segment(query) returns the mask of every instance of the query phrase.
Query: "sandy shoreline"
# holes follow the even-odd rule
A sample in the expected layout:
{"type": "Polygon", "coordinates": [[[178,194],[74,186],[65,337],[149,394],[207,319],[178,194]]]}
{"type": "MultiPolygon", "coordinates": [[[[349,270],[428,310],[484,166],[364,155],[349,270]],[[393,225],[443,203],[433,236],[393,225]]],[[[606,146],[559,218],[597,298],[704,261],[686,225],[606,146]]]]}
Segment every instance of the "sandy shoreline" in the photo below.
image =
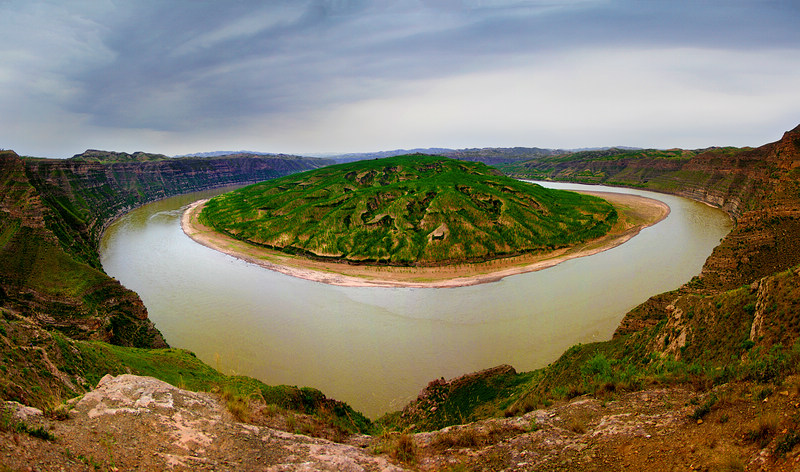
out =
{"type": "Polygon", "coordinates": [[[570,259],[592,255],[619,246],[639,233],[642,229],[660,222],[669,214],[669,206],[660,201],[635,195],[605,192],[587,192],[582,193],[600,196],[614,204],[620,214],[620,221],[607,236],[574,247],[545,254],[526,255],[478,263],[467,263],[454,266],[418,268],[350,265],[345,263],[315,261],[251,245],[219,233],[199,223],[196,218],[206,200],[199,200],[191,204],[184,212],[181,219],[181,226],[184,232],[195,241],[205,246],[262,267],[288,275],[322,283],[344,286],[383,287],[458,287],[498,281],[508,276],[545,269],[570,259]]]}

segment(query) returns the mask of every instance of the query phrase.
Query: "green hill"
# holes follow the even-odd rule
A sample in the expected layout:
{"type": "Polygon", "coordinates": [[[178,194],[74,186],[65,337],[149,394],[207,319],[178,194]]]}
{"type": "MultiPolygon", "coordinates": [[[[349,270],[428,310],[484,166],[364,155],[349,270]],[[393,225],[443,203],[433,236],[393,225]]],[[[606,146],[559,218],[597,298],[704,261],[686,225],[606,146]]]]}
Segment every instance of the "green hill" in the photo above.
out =
{"type": "Polygon", "coordinates": [[[571,246],[604,235],[617,220],[617,213],[611,204],[599,198],[523,183],[503,176],[481,163],[458,161],[437,156],[409,155],[332,166],[253,185],[213,198],[206,205],[200,217],[202,223],[243,241],[290,253],[351,263],[383,264],[403,266],[431,266],[492,259],[571,246]]]}

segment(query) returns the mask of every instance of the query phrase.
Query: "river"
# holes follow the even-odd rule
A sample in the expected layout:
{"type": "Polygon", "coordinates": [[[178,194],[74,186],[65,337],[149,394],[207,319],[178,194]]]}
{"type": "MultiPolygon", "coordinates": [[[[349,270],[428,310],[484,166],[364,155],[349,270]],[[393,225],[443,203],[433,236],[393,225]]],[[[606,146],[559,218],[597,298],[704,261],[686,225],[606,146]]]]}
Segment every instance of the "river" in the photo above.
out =
{"type": "Polygon", "coordinates": [[[433,379],[454,377],[507,362],[520,371],[534,370],[553,361],[570,345],[609,339],[625,313],[654,294],[675,289],[699,273],[706,258],[732,227],[732,221],[719,209],[678,197],[636,190],[542,182],[547,187],[631,193],[658,199],[671,206],[669,217],[620,246],[592,256],[571,260],[546,270],[508,277],[498,282],[458,288],[376,288],[331,286],[272,272],[199,245],[181,232],[180,217],[188,203],[220,193],[222,189],[179,196],[146,205],[116,220],[104,234],[100,247],[103,270],[140,295],[152,320],[171,346],[188,349],[208,364],[224,372],[251,376],[270,384],[312,386],[374,418],[385,412],[400,409],[433,379]]]}

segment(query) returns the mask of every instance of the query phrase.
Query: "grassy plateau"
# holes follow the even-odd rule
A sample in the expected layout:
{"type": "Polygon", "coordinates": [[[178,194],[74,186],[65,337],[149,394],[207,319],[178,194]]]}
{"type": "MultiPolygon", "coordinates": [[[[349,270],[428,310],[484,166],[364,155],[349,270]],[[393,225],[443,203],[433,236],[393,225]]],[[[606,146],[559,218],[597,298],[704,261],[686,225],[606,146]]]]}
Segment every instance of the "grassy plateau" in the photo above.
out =
{"type": "Polygon", "coordinates": [[[242,241],[292,254],[304,255],[312,258],[359,264],[403,266],[435,266],[494,259],[567,247],[604,236],[618,219],[617,212],[611,204],[597,197],[550,189],[506,178],[484,164],[424,155],[409,155],[337,165],[256,184],[210,199],[200,215],[201,223],[242,241]]]}

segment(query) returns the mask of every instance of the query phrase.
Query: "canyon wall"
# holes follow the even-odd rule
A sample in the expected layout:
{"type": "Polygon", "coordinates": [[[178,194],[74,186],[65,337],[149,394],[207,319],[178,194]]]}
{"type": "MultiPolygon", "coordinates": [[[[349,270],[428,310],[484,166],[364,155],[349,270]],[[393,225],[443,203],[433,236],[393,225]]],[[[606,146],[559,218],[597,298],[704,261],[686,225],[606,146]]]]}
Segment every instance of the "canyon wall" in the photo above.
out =
{"type": "Polygon", "coordinates": [[[98,250],[101,233],[112,220],[137,206],[174,195],[217,187],[246,184],[277,177],[323,165],[327,161],[293,156],[261,156],[245,154],[214,158],[189,158],[171,159],[164,156],[140,153],[132,154],[91,151],[65,160],[21,158],[11,151],[1,151],[0,156],[0,296],[0,306],[33,318],[46,327],[57,329],[74,338],[100,340],[122,345],[145,347],[167,346],[160,334],[148,319],[146,309],[137,294],[125,288],[102,271],[98,250]]]}

